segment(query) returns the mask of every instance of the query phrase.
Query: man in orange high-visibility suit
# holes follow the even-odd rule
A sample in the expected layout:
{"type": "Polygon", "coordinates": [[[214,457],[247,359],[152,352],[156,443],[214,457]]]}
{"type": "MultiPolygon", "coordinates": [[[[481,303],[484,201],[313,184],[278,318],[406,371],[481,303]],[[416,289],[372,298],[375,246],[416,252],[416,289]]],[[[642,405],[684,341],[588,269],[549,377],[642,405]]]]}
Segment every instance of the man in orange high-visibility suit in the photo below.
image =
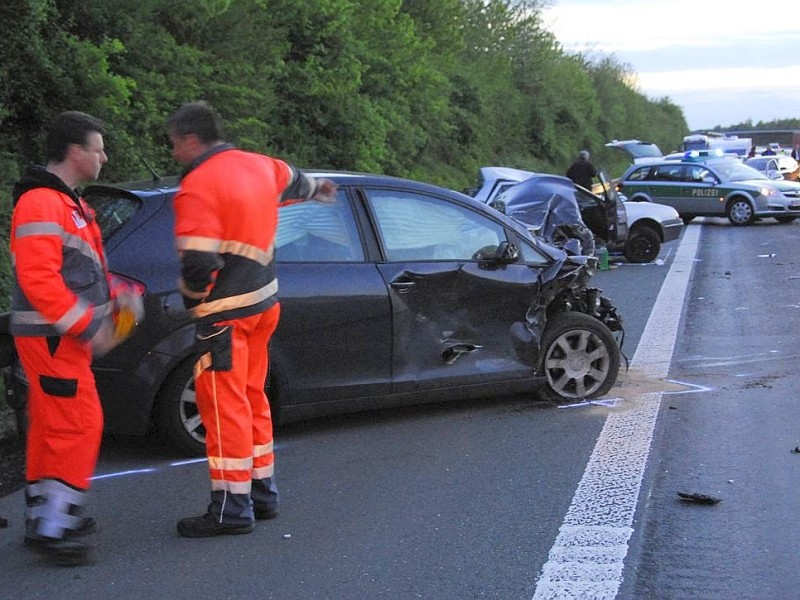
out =
{"type": "Polygon", "coordinates": [[[58,114],[47,131],[47,166],[30,166],[15,187],[10,246],[15,277],[10,328],[29,385],[26,469],[26,527],[25,544],[62,566],[89,563],[91,547],[77,539],[96,530],[95,520],[80,516],[98,455],[103,423],[102,411],[91,369],[92,356],[103,355],[121,340],[115,333],[113,318],[119,302],[129,302],[129,292],[119,290],[107,271],[100,230],[94,219],[94,212],[73,190],[82,182],[95,180],[107,158],[104,151],[102,122],[84,113],[73,111],[58,114]]]}
{"type": "Polygon", "coordinates": [[[244,152],[224,141],[220,120],[212,107],[200,101],[181,106],[168,120],[168,131],[175,159],[187,167],[174,200],[176,241],[181,261],[181,288],[185,304],[196,320],[199,358],[195,371],[196,402],[205,428],[211,484],[211,501],[205,514],[180,520],[177,531],[184,537],[208,537],[223,534],[241,534],[253,531],[255,520],[274,518],[278,509],[278,492],[275,484],[271,410],[264,390],[268,366],[268,343],[278,323],[277,282],[273,257],[279,205],[292,200],[335,201],[336,186],[331,180],[311,178],[283,161],[259,154],[244,152]]]}

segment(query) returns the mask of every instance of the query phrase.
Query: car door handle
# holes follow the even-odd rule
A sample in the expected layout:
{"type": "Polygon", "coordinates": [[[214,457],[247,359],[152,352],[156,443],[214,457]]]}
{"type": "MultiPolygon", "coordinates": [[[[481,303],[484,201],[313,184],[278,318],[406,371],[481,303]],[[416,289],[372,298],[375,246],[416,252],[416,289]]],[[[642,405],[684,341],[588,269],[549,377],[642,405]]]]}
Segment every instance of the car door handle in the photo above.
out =
{"type": "Polygon", "coordinates": [[[399,293],[406,293],[412,289],[416,284],[413,282],[393,282],[389,285],[399,293]]]}

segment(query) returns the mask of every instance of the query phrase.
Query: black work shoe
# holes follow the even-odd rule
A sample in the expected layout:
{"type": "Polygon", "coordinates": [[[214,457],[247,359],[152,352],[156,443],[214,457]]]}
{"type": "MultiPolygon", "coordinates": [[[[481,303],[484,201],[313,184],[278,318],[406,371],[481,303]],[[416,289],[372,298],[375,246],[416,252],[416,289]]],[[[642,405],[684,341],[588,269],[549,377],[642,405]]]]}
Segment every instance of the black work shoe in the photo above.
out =
{"type": "Polygon", "coordinates": [[[277,517],[279,513],[279,509],[277,507],[261,506],[255,505],[253,509],[254,511],[255,519],[260,521],[265,520],[269,520],[273,519],[277,517]]]}
{"type": "Polygon", "coordinates": [[[37,536],[33,538],[29,536],[26,539],[26,544],[38,553],[42,555],[55,565],[62,566],[76,566],[93,564],[93,547],[84,543],[68,539],[50,538],[42,536],[37,536]],[[35,540],[35,544],[29,544],[29,539],[35,540]]]}
{"type": "MultiPolygon", "coordinates": [[[[83,517],[77,529],[71,530],[65,530],[63,540],[70,540],[86,536],[97,532],[97,523],[92,517],[83,517]]],[[[32,533],[27,533],[24,539],[24,545],[28,547],[33,548],[46,544],[54,538],[49,538],[32,533]]]]}
{"type": "Polygon", "coordinates": [[[181,519],[177,525],[177,530],[182,537],[195,538],[211,537],[221,535],[238,535],[251,533],[255,528],[254,523],[249,523],[241,525],[235,525],[223,523],[219,523],[217,518],[210,513],[206,513],[200,516],[181,519]]]}
{"type": "Polygon", "coordinates": [[[72,538],[77,538],[96,533],[98,529],[95,519],[88,517],[82,517],[78,528],[65,531],[65,538],[69,539],[72,538]]]}

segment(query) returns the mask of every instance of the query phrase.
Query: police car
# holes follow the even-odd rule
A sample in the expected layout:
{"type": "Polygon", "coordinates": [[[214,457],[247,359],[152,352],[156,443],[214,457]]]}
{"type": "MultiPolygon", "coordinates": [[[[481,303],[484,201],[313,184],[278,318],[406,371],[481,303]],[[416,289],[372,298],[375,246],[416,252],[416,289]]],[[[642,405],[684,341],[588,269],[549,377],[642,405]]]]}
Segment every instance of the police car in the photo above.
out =
{"type": "Polygon", "coordinates": [[[716,216],[727,217],[733,225],[749,225],[760,219],[771,217],[782,223],[788,223],[800,217],[800,182],[772,180],[762,173],[734,158],[710,156],[689,152],[676,160],[663,160],[644,165],[633,165],[626,170],[619,182],[620,189],[632,201],[655,202],[672,206],[687,224],[696,216],[716,216]]]}

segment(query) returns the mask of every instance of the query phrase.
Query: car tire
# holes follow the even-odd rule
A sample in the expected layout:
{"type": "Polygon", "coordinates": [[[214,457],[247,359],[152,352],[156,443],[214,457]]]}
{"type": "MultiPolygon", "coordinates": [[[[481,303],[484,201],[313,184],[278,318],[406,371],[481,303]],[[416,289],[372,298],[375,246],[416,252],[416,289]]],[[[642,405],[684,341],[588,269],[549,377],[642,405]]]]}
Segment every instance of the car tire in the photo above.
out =
{"type": "Polygon", "coordinates": [[[660,235],[651,227],[647,225],[643,225],[633,229],[629,234],[624,247],[624,255],[627,260],[632,263],[647,263],[651,262],[657,258],[660,252],[661,240],[660,235]]]}
{"type": "Polygon", "coordinates": [[[620,350],[612,333],[603,323],[591,316],[576,312],[566,312],[553,317],[547,324],[541,346],[540,372],[546,377],[546,384],[542,394],[549,399],[557,401],[570,401],[601,396],[608,392],[616,382],[620,365],[620,350]]]}
{"type": "MultiPolygon", "coordinates": [[[[194,358],[188,358],[178,365],[166,380],[159,393],[157,420],[159,433],[164,441],[183,452],[193,456],[205,455],[205,438],[206,432],[196,405],[194,386],[194,358]]],[[[272,373],[278,370],[271,367],[269,381],[266,390],[269,396],[273,422],[276,424],[280,422],[280,410],[278,402],[279,392],[278,377],[272,373]]]]}
{"type": "Polygon", "coordinates": [[[744,198],[739,197],[731,200],[728,206],[727,213],[728,218],[731,223],[736,226],[744,226],[753,224],[755,221],[755,215],[751,204],[744,198]]]}
{"type": "Polygon", "coordinates": [[[205,455],[205,429],[200,418],[195,399],[194,386],[194,358],[190,357],[179,364],[167,378],[158,395],[158,408],[157,419],[158,431],[163,440],[181,451],[193,456],[205,455]]]}
{"type": "Polygon", "coordinates": [[[792,222],[796,220],[797,217],[790,216],[792,217],[786,216],[788,217],[776,217],[777,222],[781,224],[787,224],[792,222]]]}

